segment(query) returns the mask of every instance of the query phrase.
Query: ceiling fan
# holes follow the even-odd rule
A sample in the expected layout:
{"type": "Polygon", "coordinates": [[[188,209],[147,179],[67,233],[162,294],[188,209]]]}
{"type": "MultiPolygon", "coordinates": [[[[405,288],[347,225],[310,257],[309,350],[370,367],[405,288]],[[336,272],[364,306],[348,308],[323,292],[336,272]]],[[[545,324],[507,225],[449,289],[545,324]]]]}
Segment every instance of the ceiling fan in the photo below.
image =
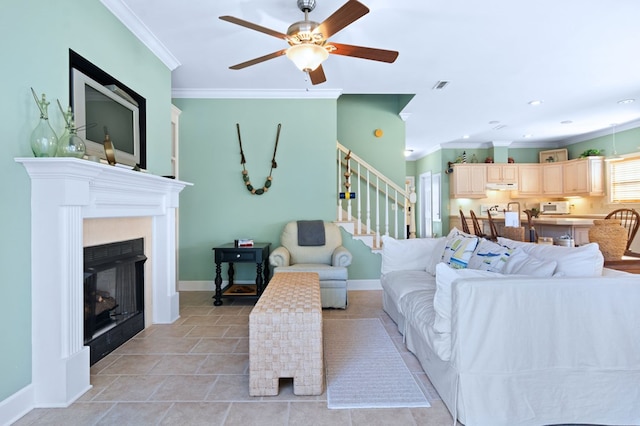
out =
{"type": "Polygon", "coordinates": [[[280,56],[285,55],[302,71],[308,73],[313,85],[319,84],[326,81],[322,63],[330,54],[334,54],[384,62],[393,64],[399,52],[387,50],[329,42],[329,38],[369,12],[366,6],[355,0],[349,0],[324,21],[320,23],[309,20],[309,14],[316,6],[316,0],[297,0],[297,6],[305,15],[304,20],[296,22],[289,26],[286,34],[231,16],[219,16],[220,19],[229,22],[285,40],[290,46],[284,49],[244,62],[231,66],[230,69],[239,70],[280,56]]]}

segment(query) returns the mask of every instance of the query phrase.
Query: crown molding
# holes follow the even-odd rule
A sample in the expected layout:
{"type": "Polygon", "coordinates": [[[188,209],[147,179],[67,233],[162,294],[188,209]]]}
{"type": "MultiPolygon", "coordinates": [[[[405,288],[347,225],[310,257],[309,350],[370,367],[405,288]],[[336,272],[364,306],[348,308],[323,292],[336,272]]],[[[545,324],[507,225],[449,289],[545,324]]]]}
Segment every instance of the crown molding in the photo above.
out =
{"type": "Polygon", "coordinates": [[[484,149],[493,147],[493,142],[489,141],[490,142],[475,142],[464,141],[460,142],[449,142],[445,144],[441,144],[440,147],[443,149],[484,149]]]}
{"type": "Polygon", "coordinates": [[[172,54],[140,19],[122,0],[100,0],[103,5],[119,20],[155,55],[172,71],[182,64],[172,54]]]}
{"type": "Polygon", "coordinates": [[[336,99],[342,94],[341,90],[321,90],[316,89],[308,90],[277,90],[257,89],[253,90],[237,89],[194,89],[172,89],[172,98],[191,98],[214,99],[336,99]]]}
{"type": "MultiPolygon", "coordinates": [[[[575,136],[561,140],[556,142],[558,147],[562,147],[581,142],[599,137],[612,135],[612,128],[610,125],[609,127],[595,131],[575,136]]],[[[626,123],[619,124],[615,126],[616,133],[640,127],[640,118],[626,123]]]]}

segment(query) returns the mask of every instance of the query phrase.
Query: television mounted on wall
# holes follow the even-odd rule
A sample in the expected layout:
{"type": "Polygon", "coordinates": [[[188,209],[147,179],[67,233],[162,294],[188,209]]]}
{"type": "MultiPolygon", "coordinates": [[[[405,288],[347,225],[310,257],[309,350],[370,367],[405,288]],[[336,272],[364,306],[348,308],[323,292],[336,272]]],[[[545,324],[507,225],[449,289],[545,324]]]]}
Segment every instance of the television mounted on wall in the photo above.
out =
{"type": "Polygon", "coordinates": [[[145,99],[112,77],[70,50],[70,79],[71,103],[74,114],[75,124],[78,130],[78,135],[86,141],[86,155],[106,159],[103,142],[108,134],[114,148],[116,163],[146,168],[146,154],[145,99]]]}

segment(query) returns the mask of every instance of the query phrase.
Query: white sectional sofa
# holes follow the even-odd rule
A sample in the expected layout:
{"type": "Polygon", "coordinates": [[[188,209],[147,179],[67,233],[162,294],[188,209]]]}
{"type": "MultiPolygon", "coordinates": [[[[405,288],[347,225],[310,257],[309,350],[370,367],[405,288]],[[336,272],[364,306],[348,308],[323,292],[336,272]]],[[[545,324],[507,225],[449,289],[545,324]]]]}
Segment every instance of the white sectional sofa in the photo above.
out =
{"type": "Polygon", "coordinates": [[[409,350],[415,354],[452,415],[465,425],[544,425],[568,423],[615,425],[640,425],[640,277],[603,268],[603,259],[596,243],[574,248],[521,243],[502,239],[496,244],[453,230],[449,236],[437,239],[396,240],[383,237],[382,285],[384,309],[397,324],[409,350]]]}

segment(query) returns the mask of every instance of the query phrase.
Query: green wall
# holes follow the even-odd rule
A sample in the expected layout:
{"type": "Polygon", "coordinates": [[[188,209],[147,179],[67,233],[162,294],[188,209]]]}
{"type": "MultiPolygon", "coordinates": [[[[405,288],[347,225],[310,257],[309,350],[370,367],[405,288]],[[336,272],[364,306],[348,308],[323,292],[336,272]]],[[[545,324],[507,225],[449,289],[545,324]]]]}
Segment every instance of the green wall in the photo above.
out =
{"type": "Polygon", "coordinates": [[[405,124],[398,114],[404,106],[401,95],[343,95],[339,98],[338,107],[338,122],[337,133],[339,142],[347,147],[401,187],[403,188],[406,176],[404,152],[405,146],[405,124]],[[376,129],[381,129],[383,133],[382,137],[377,137],[373,134],[376,129]]]}
{"type": "MultiPolygon", "coordinates": [[[[420,175],[427,172],[431,172],[432,176],[439,173],[441,174],[441,195],[442,221],[433,223],[432,233],[442,236],[444,230],[448,230],[448,214],[447,209],[449,197],[449,180],[445,172],[447,168],[447,162],[455,160],[454,153],[444,153],[450,150],[438,150],[415,161],[415,178],[417,187],[416,191],[419,197],[422,192],[420,181],[420,175]]],[[[422,213],[420,207],[420,203],[417,202],[416,217],[417,235],[421,237],[422,233],[419,219],[422,213]]]]}
{"type": "MultiPolygon", "coordinates": [[[[397,114],[404,98],[390,95],[343,95],[338,100],[316,99],[174,99],[172,103],[182,110],[180,117],[180,179],[195,184],[181,195],[180,218],[180,281],[211,281],[215,275],[211,247],[245,237],[272,243],[272,248],[278,247],[281,230],[288,221],[303,219],[335,220],[337,206],[336,139],[403,187],[405,178],[404,143],[404,123],[397,114]],[[242,180],[236,123],[240,124],[243,147],[247,161],[246,166],[254,186],[261,186],[268,175],[278,122],[282,124],[277,156],[278,167],[273,170],[273,185],[267,193],[259,196],[250,194],[242,180]],[[385,133],[382,138],[375,138],[372,131],[381,127],[385,133]]],[[[343,243],[354,255],[348,278],[356,280],[379,279],[380,256],[374,254],[363,244],[343,232],[343,243]]],[[[253,280],[254,268],[250,265],[238,265],[237,276],[238,280],[253,280]]],[[[223,264],[223,276],[227,268],[223,264]]]]}
{"type": "MultiPolygon", "coordinates": [[[[581,142],[568,146],[569,159],[578,158],[582,152],[588,149],[597,149],[604,150],[604,155],[608,156],[613,154],[613,135],[611,134],[581,142]]],[[[615,142],[617,154],[626,154],[638,151],[640,147],[640,127],[623,131],[617,131],[615,137],[615,142]]]]}
{"type": "Polygon", "coordinates": [[[147,119],[148,169],[157,174],[170,174],[170,108],[171,78],[170,71],[153,55],[97,0],[61,0],[54,2],[39,0],[3,0],[0,10],[0,35],[3,56],[2,69],[3,91],[0,100],[0,113],[3,125],[3,148],[0,155],[0,178],[5,183],[0,189],[0,196],[6,207],[0,210],[0,221],[5,250],[0,258],[0,265],[4,278],[0,284],[0,290],[5,301],[0,312],[0,335],[3,341],[2,358],[0,365],[0,402],[31,383],[31,342],[30,181],[24,168],[14,161],[15,157],[32,156],[28,140],[31,131],[38,121],[39,113],[30,91],[31,86],[40,94],[44,91],[52,102],[49,108],[50,117],[56,131],[62,130],[62,119],[55,103],[56,97],[65,107],[68,103],[68,50],[72,49],[147,98],[147,119]]]}
{"type": "MultiPolygon", "coordinates": [[[[337,136],[340,143],[352,151],[399,186],[404,189],[407,173],[404,154],[406,125],[399,114],[413,96],[410,95],[342,95],[338,100],[337,136]],[[383,135],[379,138],[373,134],[376,129],[383,130],[383,135]]],[[[373,253],[359,241],[348,240],[346,246],[354,255],[354,262],[349,269],[349,279],[379,279],[381,256],[373,253]]],[[[358,194],[356,201],[361,203],[361,210],[365,216],[366,208],[366,194],[358,194]]],[[[373,222],[377,212],[371,211],[373,222]]],[[[390,229],[391,234],[395,236],[395,229],[390,229]]],[[[398,230],[400,236],[405,230],[398,230]]],[[[390,228],[394,225],[390,223],[390,228]]]]}
{"type": "MultiPolygon", "coordinates": [[[[182,194],[180,209],[180,280],[213,280],[212,247],[241,238],[251,238],[257,241],[273,243],[272,249],[279,245],[279,237],[284,224],[292,220],[320,219],[330,221],[335,219],[336,157],[336,100],[262,99],[255,100],[174,99],[174,104],[183,111],[180,116],[180,179],[195,184],[182,194]],[[240,124],[246,167],[254,187],[261,188],[269,174],[278,125],[282,124],[276,158],[277,168],[273,169],[271,189],[263,195],[253,195],[246,188],[242,178],[242,167],[236,124],[240,124]]],[[[238,279],[247,279],[254,274],[254,268],[249,265],[238,265],[238,279]]]]}

